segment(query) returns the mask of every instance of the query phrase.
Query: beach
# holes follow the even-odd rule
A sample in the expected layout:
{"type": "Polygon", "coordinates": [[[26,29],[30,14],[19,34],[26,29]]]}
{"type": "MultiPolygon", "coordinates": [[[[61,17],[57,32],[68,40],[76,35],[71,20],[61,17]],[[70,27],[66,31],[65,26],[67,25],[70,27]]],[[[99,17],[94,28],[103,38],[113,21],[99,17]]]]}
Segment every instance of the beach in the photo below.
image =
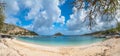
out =
{"type": "Polygon", "coordinates": [[[120,56],[120,47],[119,49],[120,45],[120,38],[111,38],[103,42],[96,43],[88,45],[78,46],[71,46],[67,47],[59,46],[61,47],[57,46],[45,46],[33,44],[20,41],[19,41],[15,39],[1,38],[0,41],[0,56],[120,56]]]}

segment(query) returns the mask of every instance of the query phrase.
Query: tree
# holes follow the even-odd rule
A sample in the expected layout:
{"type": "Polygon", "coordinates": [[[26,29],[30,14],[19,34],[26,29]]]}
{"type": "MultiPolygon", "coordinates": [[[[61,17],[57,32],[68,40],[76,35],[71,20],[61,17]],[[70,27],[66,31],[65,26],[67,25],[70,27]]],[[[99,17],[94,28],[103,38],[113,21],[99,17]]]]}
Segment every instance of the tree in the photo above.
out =
{"type": "Polygon", "coordinates": [[[0,32],[2,28],[4,23],[4,19],[5,17],[3,12],[4,8],[4,3],[0,3],[0,32]]]}
{"type": "Polygon", "coordinates": [[[88,12],[85,14],[87,14],[84,21],[89,20],[89,22],[88,27],[89,25],[91,29],[91,25],[92,27],[95,23],[96,25],[96,20],[94,20],[98,17],[97,16],[101,17],[101,19],[103,19],[107,22],[109,22],[113,20],[116,20],[117,23],[116,14],[120,12],[117,12],[118,9],[120,5],[120,0],[75,0],[74,2],[74,6],[79,10],[84,9],[88,12]],[[107,18],[102,18],[105,17],[107,18]]]}

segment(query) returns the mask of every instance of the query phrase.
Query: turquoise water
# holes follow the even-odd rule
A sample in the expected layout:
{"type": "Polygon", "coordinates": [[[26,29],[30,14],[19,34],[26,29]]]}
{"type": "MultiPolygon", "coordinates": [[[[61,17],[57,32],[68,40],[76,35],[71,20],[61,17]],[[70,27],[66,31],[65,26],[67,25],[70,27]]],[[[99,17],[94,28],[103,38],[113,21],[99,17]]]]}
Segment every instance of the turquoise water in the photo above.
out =
{"type": "Polygon", "coordinates": [[[98,42],[101,42],[105,40],[105,38],[100,38],[92,36],[60,36],[56,37],[52,36],[38,36],[36,37],[18,37],[17,40],[18,40],[30,43],[42,45],[53,46],[73,46],[82,45],[86,45],[98,42]]]}

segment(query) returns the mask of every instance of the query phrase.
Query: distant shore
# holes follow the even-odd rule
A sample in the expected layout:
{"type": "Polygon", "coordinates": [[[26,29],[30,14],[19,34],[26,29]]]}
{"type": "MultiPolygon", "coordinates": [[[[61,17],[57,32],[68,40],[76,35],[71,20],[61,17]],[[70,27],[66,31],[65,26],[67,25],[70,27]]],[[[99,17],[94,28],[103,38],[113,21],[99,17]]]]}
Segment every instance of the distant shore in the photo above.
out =
{"type": "Polygon", "coordinates": [[[5,56],[71,56],[69,55],[74,56],[103,56],[101,55],[108,56],[106,55],[111,56],[119,56],[120,54],[120,47],[119,49],[120,45],[120,38],[111,38],[103,42],[93,44],[81,46],[65,47],[59,47],[47,46],[43,46],[34,44],[26,43],[21,41],[15,40],[17,39],[12,39],[12,40],[8,38],[1,38],[0,41],[0,50],[3,52],[0,52],[0,55],[5,56]]]}

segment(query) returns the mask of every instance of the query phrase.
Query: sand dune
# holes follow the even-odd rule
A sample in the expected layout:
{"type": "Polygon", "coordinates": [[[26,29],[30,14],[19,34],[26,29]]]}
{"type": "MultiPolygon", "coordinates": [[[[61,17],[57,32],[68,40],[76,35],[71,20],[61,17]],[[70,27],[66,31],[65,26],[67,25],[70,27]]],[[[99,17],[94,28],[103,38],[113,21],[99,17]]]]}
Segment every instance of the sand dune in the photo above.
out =
{"type": "Polygon", "coordinates": [[[8,39],[1,39],[0,42],[0,56],[120,56],[120,38],[114,39],[116,38],[112,38],[110,39],[100,43],[90,44],[92,45],[78,46],[63,47],[61,46],[59,47],[55,46],[57,47],[53,46],[44,46],[32,44],[23,42],[13,39],[14,40],[8,39]]]}

